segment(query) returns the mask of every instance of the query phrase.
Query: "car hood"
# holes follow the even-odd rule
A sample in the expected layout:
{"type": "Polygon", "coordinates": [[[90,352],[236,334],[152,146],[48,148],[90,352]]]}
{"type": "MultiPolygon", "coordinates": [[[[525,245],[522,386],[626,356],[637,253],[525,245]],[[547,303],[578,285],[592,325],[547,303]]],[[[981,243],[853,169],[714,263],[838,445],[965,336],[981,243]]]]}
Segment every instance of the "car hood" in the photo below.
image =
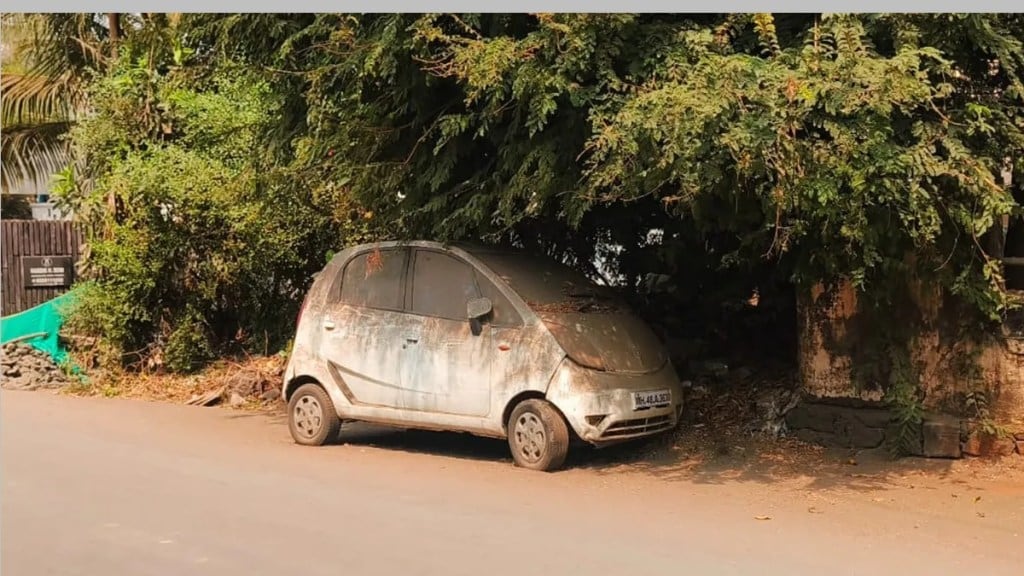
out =
{"type": "Polygon", "coordinates": [[[653,372],[663,367],[666,361],[666,354],[660,341],[648,325],[635,315],[628,313],[571,313],[540,313],[540,318],[570,358],[575,362],[586,367],[610,372],[643,373],[653,372]]]}

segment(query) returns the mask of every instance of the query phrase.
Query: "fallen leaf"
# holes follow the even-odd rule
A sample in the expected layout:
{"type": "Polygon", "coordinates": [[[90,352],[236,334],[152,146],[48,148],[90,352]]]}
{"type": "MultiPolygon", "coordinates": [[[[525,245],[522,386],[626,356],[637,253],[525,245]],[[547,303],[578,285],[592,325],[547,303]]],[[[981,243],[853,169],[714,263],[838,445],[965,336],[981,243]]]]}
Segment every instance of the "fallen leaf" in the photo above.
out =
{"type": "Polygon", "coordinates": [[[755,516],[754,519],[759,520],[771,520],[771,517],[762,515],[763,516],[755,516]]]}
{"type": "Polygon", "coordinates": [[[982,498],[979,494],[974,500],[975,503],[979,502],[982,498]]]}
{"type": "Polygon", "coordinates": [[[818,514],[823,513],[817,509],[813,505],[806,510],[810,513],[814,514],[818,514]]]}
{"type": "Polygon", "coordinates": [[[851,458],[846,461],[847,464],[852,466],[856,466],[857,465],[857,461],[855,459],[851,458]]]}
{"type": "Polygon", "coordinates": [[[883,502],[884,500],[884,498],[876,497],[871,499],[875,502],[883,502]]]}
{"type": "Polygon", "coordinates": [[[981,518],[985,518],[986,517],[984,512],[982,512],[978,511],[977,513],[976,511],[977,516],[981,518]]]}

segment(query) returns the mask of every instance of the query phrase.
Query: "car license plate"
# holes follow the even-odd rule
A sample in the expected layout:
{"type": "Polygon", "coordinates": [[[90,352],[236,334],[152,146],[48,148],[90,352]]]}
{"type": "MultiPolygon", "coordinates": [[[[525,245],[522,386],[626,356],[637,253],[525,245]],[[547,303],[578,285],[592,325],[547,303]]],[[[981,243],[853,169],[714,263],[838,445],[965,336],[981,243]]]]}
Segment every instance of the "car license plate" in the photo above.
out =
{"type": "Polygon", "coordinates": [[[634,410],[638,410],[667,405],[671,403],[671,390],[659,390],[655,391],[634,392],[633,399],[634,410]]]}

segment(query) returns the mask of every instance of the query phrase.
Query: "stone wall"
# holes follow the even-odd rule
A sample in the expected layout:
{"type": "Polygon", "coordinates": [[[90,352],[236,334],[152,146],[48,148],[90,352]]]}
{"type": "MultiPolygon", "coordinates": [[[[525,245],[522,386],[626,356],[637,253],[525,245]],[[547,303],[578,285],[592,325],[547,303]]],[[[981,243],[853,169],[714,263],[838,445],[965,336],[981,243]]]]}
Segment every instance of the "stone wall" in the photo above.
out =
{"type": "MultiPolygon", "coordinates": [[[[977,405],[987,406],[989,423],[995,423],[1002,430],[1024,437],[1024,364],[1024,338],[1010,325],[984,343],[972,343],[961,340],[952,328],[955,324],[952,311],[943,307],[941,294],[921,287],[909,309],[893,309],[894,320],[919,321],[922,327],[912,342],[912,360],[917,371],[925,409],[930,413],[921,432],[921,453],[934,452],[950,456],[952,452],[999,453],[1014,450],[1013,441],[985,440],[989,435],[979,431],[977,405]],[[956,435],[960,440],[957,451],[952,449],[956,435]],[[946,448],[935,449],[936,442],[945,442],[946,448]]],[[[787,417],[787,425],[798,436],[820,443],[872,449],[884,442],[888,428],[882,400],[885,391],[876,383],[856,381],[853,371],[856,350],[871,328],[859,317],[856,292],[848,283],[830,289],[818,286],[799,302],[799,366],[804,396],[804,402],[787,417]]]]}

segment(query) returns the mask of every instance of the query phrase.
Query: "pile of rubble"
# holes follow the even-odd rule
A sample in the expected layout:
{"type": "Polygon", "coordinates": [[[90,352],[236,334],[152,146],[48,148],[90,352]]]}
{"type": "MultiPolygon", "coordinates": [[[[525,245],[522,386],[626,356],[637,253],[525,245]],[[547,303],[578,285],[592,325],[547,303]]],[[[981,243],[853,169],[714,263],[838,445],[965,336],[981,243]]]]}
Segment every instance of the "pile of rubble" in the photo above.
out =
{"type": "Polygon", "coordinates": [[[688,371],[696,379],[683,381],[684,403],[683,420],[685,424],[703,426],[718,430],[730,429],[752,436],[760,435],[775,438],[787,435],[786,414],[799,404],[799,394],[793,377],[787,374],[775,373],[759,377],[751,370],[743,367],[732,369],[720,362],[707,362],[698,367],[691,366],[688,371]]]}
{"type": "Polygon", "coordinates": [[[207,406],[226,404],[233,408],[239,408],[249,405],[258,405],[276,402],[280,397],[280,389],[284,368],[283,357],[275,357],[253,358],[242,364],[235,364],[230,368],[217,374],[208,374],[205,380],[212,388],[202,393],[194,393],[186,403],[190,405],[207,406]]]}
{"type": "Polygon", "coordinates": [[[19,344],[5,344],[2,348],[2,357],[0,357],[0,384],[4,389],[28,390],[60,388],[68,384],[69,380],[60,368],[53,361],[49,355],[30,346],[19,344]]]}

